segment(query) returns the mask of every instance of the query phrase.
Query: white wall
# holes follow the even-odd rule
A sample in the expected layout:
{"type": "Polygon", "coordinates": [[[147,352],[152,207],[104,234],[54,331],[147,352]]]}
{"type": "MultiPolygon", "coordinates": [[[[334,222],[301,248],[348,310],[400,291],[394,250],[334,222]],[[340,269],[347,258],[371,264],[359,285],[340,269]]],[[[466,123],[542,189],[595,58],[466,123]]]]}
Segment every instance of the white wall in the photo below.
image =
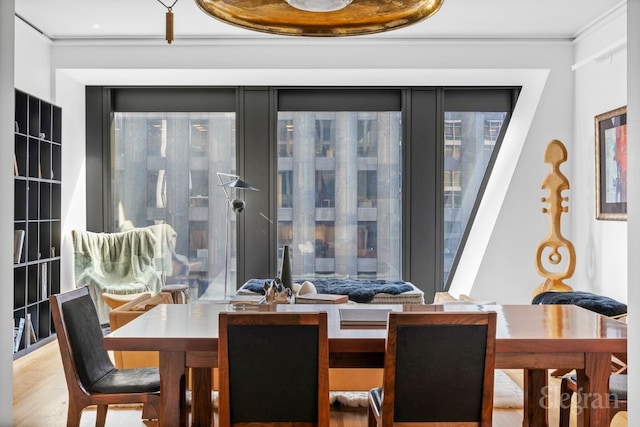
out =
{"type": "Polygon", "coordinates": [[[595,197],[596,192],[594,116],[627,105],[627,59],[626,38],[626,15],[617,15],[595,30],[576,40],[576,63],[579,67],[575,71],[575,139],[573,153],[574,159],[571,177],[572,190],[569,205],[573,212],[573,239],[578,261],[572,283],[574,287],[607,295],[621,301],[627,302],[627,222],[596,220],[595,197]]]}
{"type": "MultiPolygon", "coordinates": [[[[14,0],[0,2],[0,66],[0,141],[4,142],[0,144],[0,193],[5,201],[10,200],[13,204],[14,194],[13,171],[14,138],[13,129],[15,100],[14,91],[14,25],[13,21],[14,7],[14,0]]],[[[13,286],[6,286],[13,283],[13,270],[12,266],[13,254],[12,239],[5,236],[13,236],[13,208],[0,209],[0,235],[5,237],[0,240],[0,281],[3,285],[4,291],[0,303],[0,361],[0,426],[7,426],[12,425],[13,403],[12,371],[13,343],[12,338],[13,326],[13,286]]]]}
{"type": "Polygon", "coordinates": [[[62,220],[61,231],[62,240],[61,259],[61,292],[74,289],[73,258],[73,250],[70,232],[74,229],[86,229],[86,164],[84,144],[86,129],[84,117],[85,113],[85,86],[63,73],[56,73],[56,104],[62,108],[62,139],[63,143],[62,158],[63,175],[61,216],[62,220]]]}
{"type": "Polygon", "coordinates": [[[15,88],[19,89],[30,94],[46,101],[54,103],[52,89],[51,54],[51,44],[47,38],[43,36],[21,20],[15,17],[15,88]]]}

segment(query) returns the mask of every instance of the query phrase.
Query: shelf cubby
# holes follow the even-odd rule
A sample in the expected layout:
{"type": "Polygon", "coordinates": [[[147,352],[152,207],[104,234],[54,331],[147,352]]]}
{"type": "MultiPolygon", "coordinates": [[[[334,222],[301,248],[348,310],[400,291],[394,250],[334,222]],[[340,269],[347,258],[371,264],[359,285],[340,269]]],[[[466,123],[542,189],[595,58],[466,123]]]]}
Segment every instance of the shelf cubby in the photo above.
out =
{"type": "Polygon", "coordinates": [[[53,144],[51,146],[51,179],[54,180],[60,181],[62,176],[61,163],[61,146],[53,144]]]}
{"type": "Polygon", "coordinates": [[[35,181],[30,181],[27,183],[28,203],[28,220],[39,220],[39,191],[40,189],[39,182],[35,181]]]}
{"type": "Polygon", "coordinates": [[[23,265],[14,268],[14,310],[18,309],[26,305],[26,297],[27,275],[27,267],[23,265]]]}
{"type": "Polygon", "coordinates": [[[27,137],[23,135],[15,134],[14,159],[14,175],[23,177],[27,176],[28,147],[27,137]]]}
{"type": "Polygon", "coordinates": [[[38,137],[40,132],[40,122],[39,118],[40,112],[40,100],[37,98],[29,96],[28,99],[28,126],[29,130],[28,134],[34,137],[38,137]]]}
{"type": "Polygon", "coordinates": [[[56,183],[51,185],[51,220],[59,220],[61,217],[61,185],[56,183]]]}
{"type": "Polygon", "coordinates": [[[27,305],[36,304],[39,300],[39,293],[40,283],[39,276],[40,264],[36,263],[28,265],[27,270],[27,305]]]}
{"type": "Polygon", "coordinates": [[[47,179],[52,179],[53,172],[52,167],[52,151],[51,144],[45,143],[41,143],[39,157],[40,155],[40,178],[47,179]]]}
{"type": "Polygon", "coordinates": [[[51,184],[46,182],[41,182],[39,189],[39,220],[46,220],[51,219],[51,184]]]}
{"type": "Polygon", "coordinates": [[[39,222],[29,222],[27,226],[27,234],[25,239],[26,243],[28,257],[27,258],[27,262],[36,261],[40,258],[38,242],[39,232],[39,222]]]}
{"type": "Polygon", "coordinates": [[[61,107],[53,106],[52,115],[53,120],[52,125],[52,136],[51,140],[56,143],[61,143],[61,128],[62,112],[61,107]]]}
{"type": "Polygon", "coordinates": [[[15,107],[15,125],[17,125],[14,130],[18,134],[28,134],[27,122],[28,114],[28,95],[22,92],[16,92],[15,107]]]}
{"type": "Polygon", "coordinates": [[[51,223],[47,222],[40,222],[39,227],[39,249],[40,259],[45,259],[51,257],[51,223]]]}
{"type": "Polygon", "coordinates": [[[52,109],[51,104],[44,102],[40,102],[40,115],[39,134],[39,138],[50,141],[52,140],[52,136],[51,129],[52,129],[51,122],[52,109]]]}
{"type": "Polygon", "coordinates": [[[28,143],[28,172],[27,176],[31,178],[41,178],[40,170],[39,147],[39,141],[34,138],[29,138],[28,143]]]}
{"type": "MultiPolygon", "coordinates": [[[[27,220],[27,200],[23,197],[15,197],[14,208],[14,220],[18,221],[27,220]]],[[[27,189],[28,185],[27,181],[15,179],[14,183],[14,187],[15,195],[20,196],[27,194],[27,189]]]]}

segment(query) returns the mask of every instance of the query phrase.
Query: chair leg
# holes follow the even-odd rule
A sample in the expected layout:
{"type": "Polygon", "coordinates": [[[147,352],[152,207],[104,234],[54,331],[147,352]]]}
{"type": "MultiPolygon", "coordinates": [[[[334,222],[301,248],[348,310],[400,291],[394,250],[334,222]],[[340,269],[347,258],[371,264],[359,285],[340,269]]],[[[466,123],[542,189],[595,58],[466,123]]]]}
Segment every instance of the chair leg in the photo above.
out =
{"type": "Polygon", "coordinates": [[[565,378],[561,379],[560,394],[560,398],[559,421],[559,427],[569,427],[570,421],[571,402],[573,391],[569,388],[568,383],[569,380],[565,378]]]}
{"type": "Polygon", "coordinates": [[[75,408],[70,402],[67,415],[67,427],[80,427],[80,422],[82,413],[82,409],[75,408]]]}
{"type": "Polygon", "coordinates": [[[154,403],[148,402],[143,404],[142,415],[141,419],[150,420],[154,420],[158,419],[157,411],[153,404],[154,403]]]}
{"type": "Polygon", "coordinates": [[[108,405],[104,404],[100,404],[102,405],[97,405],[96,418],[96,427],[104,427],[104,426],[106,422],[106,418],[108,407],[108,405]]]}

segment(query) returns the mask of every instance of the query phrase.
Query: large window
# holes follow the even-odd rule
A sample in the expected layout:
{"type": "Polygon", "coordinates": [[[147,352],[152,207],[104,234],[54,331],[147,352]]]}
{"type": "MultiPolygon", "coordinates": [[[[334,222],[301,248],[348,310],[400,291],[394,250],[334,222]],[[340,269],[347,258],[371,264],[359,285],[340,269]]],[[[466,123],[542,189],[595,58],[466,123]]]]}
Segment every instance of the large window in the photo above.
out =
{"type": "Polygon", "coordinates": [[[477,203],[490,161],[508,112],[444,111],[444,160],[443,187],[444,202],[443,231],[444,238],[443,257],[443,285],[447,283],[466,231],[470,223],[474,209],[477,203]]]}
{"type": "Polygon", "coordinates": [[[336,277],[360,277],[400,279],[402,270],[400,245],[402,196],[401,182],[402,141],[399,111],[360,112],[356,111],[323,112],[318,111],[279,111],[278,116],[278,129],[287,129],[278,133],[278,246],[287,244],[292,246],[292,269],[294,278],[301,279],[321,276],[336,277]]]}
{"type": "Polygon", "coordinates": [[[166,280],[190,283],[191,297],[223,298],[225,277],[231,291],[251,278],[277,277],[282,245],[290,245],[294,278],[335,277],[406,279],[424,291],[427,302],[439,291],[446,290],[459,260],[518,93],[518,88],[321,88],[230,87],[224,88],[116,88],[88,87],[87,92],[87,229],[110,232],[167,222],[176,230],[176,254],[190,269],[166,280]],[[215,172],[235,174],[261,190],[231,195],[247,202],[245,211],[226,220],[227,204],[215,172]]]}
{"type": "MultiPolygon", "coordinates": [[[[176,231],[174,263],[166,278],[167,282],[191,283],[190,296],[222,299],[224,295],[224,274],[230,274],[230,280],[234,280],[235,269],[224,268],[228,257],[230,266],[235,265],[236,249],[235,226],[230,226],[229,253],[225,252],[225,232],[227,226],[224,193],[217,185],[216,172],[235,173],[235,113],[115,112],[112,124],[112,184],[113,230],[122,231],[132,228],[167,223],[176,231]]],[[[231,221],[235,221],[235,216],[230,216],[231,221]]]]}

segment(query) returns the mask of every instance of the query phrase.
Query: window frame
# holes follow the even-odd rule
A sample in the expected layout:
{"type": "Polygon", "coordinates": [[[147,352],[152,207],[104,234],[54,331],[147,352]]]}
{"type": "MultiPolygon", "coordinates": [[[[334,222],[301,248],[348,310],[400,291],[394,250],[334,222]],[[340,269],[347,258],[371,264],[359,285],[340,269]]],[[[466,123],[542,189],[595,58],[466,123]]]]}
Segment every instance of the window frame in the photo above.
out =
{"type": "Polygon", "coordinates": [[[391,105],[401,110],[403,151],[402,166],[402,278],[423,290],[427,301],[437,292],[448,289],[468,235],[518,97],[520,87],[291,87],[287,86],[155,87],[88,86],[86,90],[87,230],[112,232],[110,149],[110,119],[115,108],[133,108],[141,103],[152,106],[160,111],[217,111],[206,109],[232,102],[237,116],[236,144],[236,171],[248,182],[257,184],[261,192],[246,192],[247,209],[237,222],[238,250],[237,280],[239,285],[251,277],[274,277],[277,273],[277,128],[277,116],[279,109],[331,110],[338,96],[341,110],[383,111],[391,105]],[[488,111],[506,106],[508,113],[501,133],[498,138],[467,227],[464,232],[448,282],[443,284],[444,210],[444,194],[443,181],[445,138],[444,110],[488,111]]]}

